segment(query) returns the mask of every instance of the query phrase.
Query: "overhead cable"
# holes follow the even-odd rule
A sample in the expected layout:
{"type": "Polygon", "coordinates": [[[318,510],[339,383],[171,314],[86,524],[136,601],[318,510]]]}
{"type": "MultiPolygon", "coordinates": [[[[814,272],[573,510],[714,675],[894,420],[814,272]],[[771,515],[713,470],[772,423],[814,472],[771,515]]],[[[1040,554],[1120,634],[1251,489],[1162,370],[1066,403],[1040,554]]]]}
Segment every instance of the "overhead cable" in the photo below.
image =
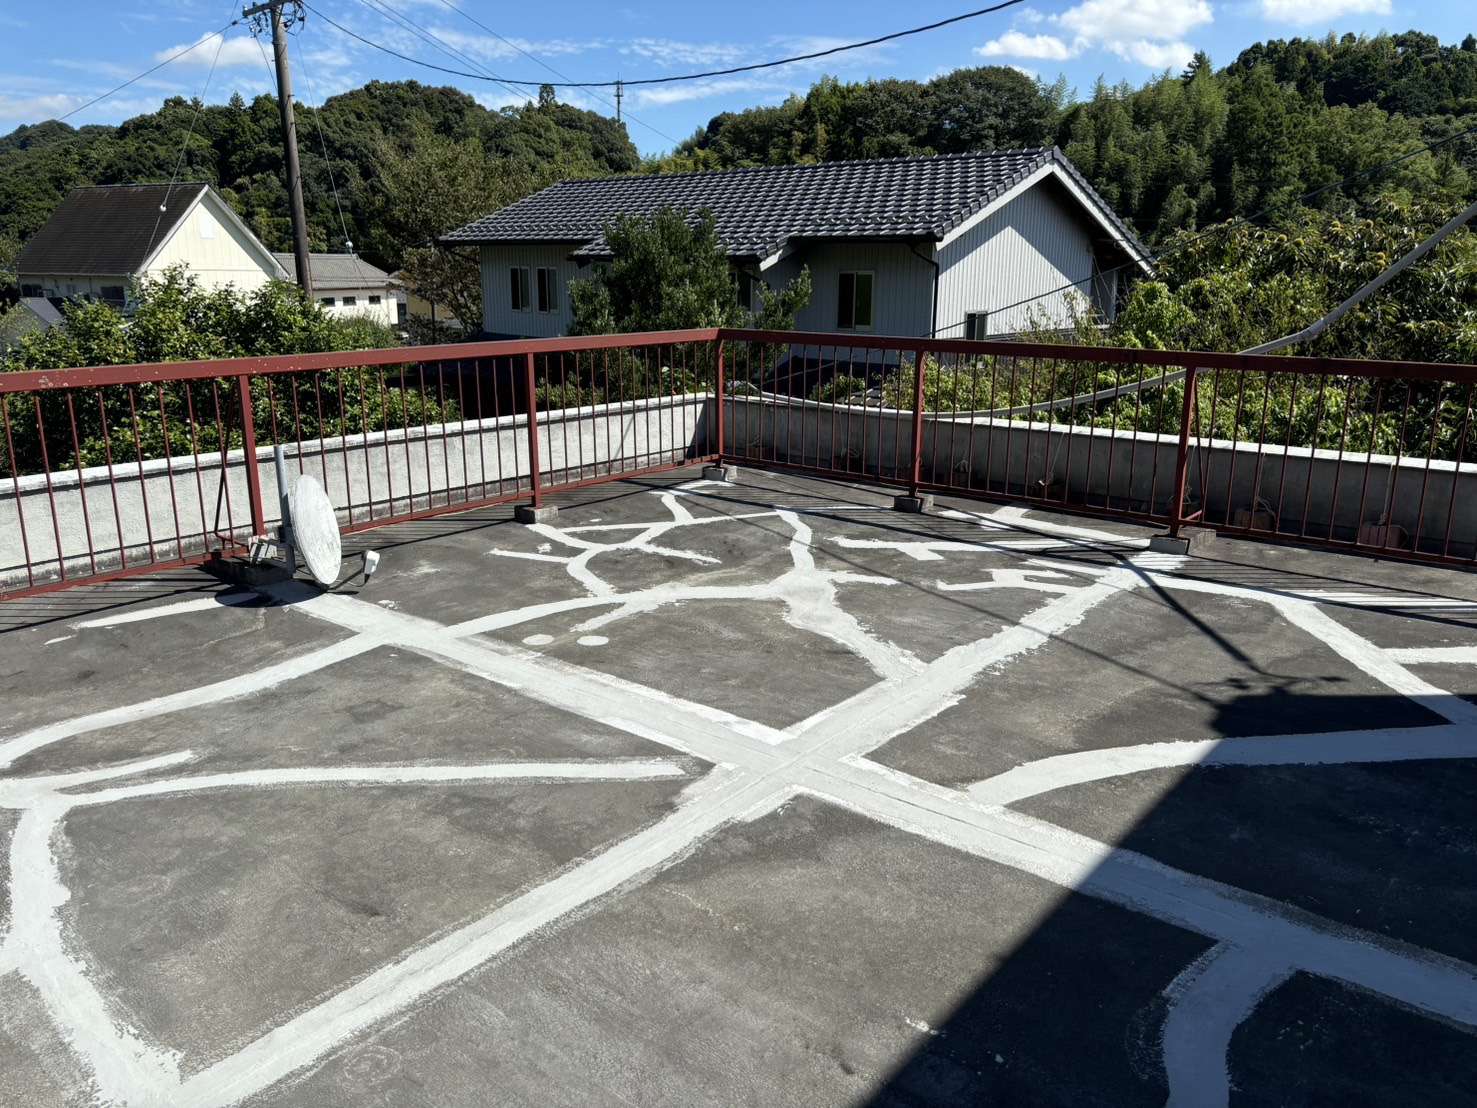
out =
{"type": "Polygon", "coordinates": [[[165,66],[197,49],[217,36],[223,37],[226,31],[240,23],[239,19],[230,22],[214,33],[203,36],[200,40],[170,56],[151,68],[59,117],[54,121],[62,122],[154,73],[165,66]]]}
{"type": "Polygon", "coordinates": [[[1001,11],[1025,2],[1025,0],[1005,0],[997,4],[925,25],[911,28],[867,40],[775,60],[695,73],[643,79],[576,82],[532,81],[492,76],[442,67],[398,52],[353,31],[337,22],[317,8],[313,8],[317,15],[332,26],[360,42],[412,64],[457,76],[488,81],[499,84],[532,87],[551,85],[555,87],[583,89],[626,87],[675,83],[758,71],[801,62],[815,60],[904,38],[1001,11]]]}

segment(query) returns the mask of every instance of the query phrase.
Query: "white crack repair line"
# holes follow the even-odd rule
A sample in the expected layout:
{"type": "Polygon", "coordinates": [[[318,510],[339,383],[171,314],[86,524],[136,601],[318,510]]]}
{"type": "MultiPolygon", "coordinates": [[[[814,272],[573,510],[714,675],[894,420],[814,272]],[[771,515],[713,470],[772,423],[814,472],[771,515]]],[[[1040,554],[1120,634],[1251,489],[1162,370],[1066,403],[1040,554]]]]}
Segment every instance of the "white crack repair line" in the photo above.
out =
{"type": "MultiPolygon", "coordinates": [[[[622,547],[670,556],[653,541],[677,526],[698,522],[674,497],[663,495],[673,519],[644,526],[627,542],[604,546],[577,539],[565,569],[593,595],[484,617],[449,628],[341,596],[322,595],[298,605],[303,611],[358,634],[334,647],[233,681],[72,721],[0,744],[0,758],[97,727],[242,695],[309,671],[379,645],[396,645],[445,662],[556,707],[716,763],[718,768],[686,790],[674,812],[485,916],[406,954],[181,1084],[176,1061],[109,1020],[106,1004],[62,947],[55,908],[69,894],[37,859],[51,863],[48,805],[86,804],[87,793],[32,795],[25,808],[20,856],[37,911],[26,915],[27,947],[52,952],[34,972],[54,975],[43,994],[59,1024],[94,1066],[103,1095],[136,1102],[206,1108],[238,1102],[313,1062],[357,1032],[392,1018],[417,1000],[595,899],[661,871],[728,822],[759,817],[803,790],[905,830],[1241,947],[1277,949],[1294,965],[1470,1026],[1477,1022],[1477,971],[1454,960],[1334,924],[1271,900],[1211,882],[972,797],[872,764],[863,755],[954,704],[977,675],[1038,648],[1084,619],[1096,606],[1151,579],[1143,570],[1041,564],[1095,578],[1091,585],[1049,599],[1014,626],[954,649],[928,665],[865,632],[836,602],[834,585],[848,576],[821,573],[814,565],[810,530],[797,511],[775,510],[790,530],[791,569],[779,578],[789,617],[808,630],[829,620],[829,636],[889,672],[878,684],[784,732],[515,647],[469,636],[549,615],[629,601],[589,569],[595,554],[622,547]]],[[[1426,703],[1446,696],[1352,633],[1342,637],[1306,613],[1308,601],[1293,620],[1359,665],[1376,664],[1385,683],[1426,703]]],[[[294,784],[262,770],[115,787],[95,793],[119,800],[219,783],[218,788],[294,784]]],[[[29,787],[68,788],[143,769],[125,768],[28,780],[29,787]]],[[[1125,543],[1122,537],[1052,524],[1074,538],[1125,543]]],[[[627,762],[668,776],[670,762],[627,762]]]]}
{"type": "Polygon", "coordinates": [[[1259,1002],[1290,976],[1292,969],[1272,951],[1220,943],[1185,969],[1163,992],[1169,1006],[1163,1029],[1163,1059],[1170,1092],[1168,1108],[1225,1108],[1229,1105],[1232,1081],[1227,1060],[1234,1031],[1250,1016],[1259,1002]]]}

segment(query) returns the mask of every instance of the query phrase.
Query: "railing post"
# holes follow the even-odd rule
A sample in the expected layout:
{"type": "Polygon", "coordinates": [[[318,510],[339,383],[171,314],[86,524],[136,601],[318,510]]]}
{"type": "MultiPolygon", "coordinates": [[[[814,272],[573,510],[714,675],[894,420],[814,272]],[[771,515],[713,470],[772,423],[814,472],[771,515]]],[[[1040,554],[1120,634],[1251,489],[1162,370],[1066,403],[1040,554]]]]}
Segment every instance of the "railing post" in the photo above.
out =
{"type": "Polygon", "coordinates": [[[721,466],[723,462],[725,422],[724,403],[725,366],[724,361],[724,345],[721,333],[715,338],[716,350],[716,391],[715,406],[716,440],[715,463],[721,466]]]}
{"type": "Polygon", "coordinates": [[[1188,465],[1192,419],[1195,410],[1197,369],[1194,365],[1187,366],[1180,430],[1178,439],[1170,520],[1170,536],[1177,538],[1184,521],[1184,501],[1187,489],[1188,465]]]}
{"type": "Polygon", "coordinates": [[[910,474],[910,495],[916,498],[919,494],[921,483],[921,457],[923,441],[923,418],[924,396],[925,352],[920,349],[916,354],[912,436],[912,456],[910,474]]]}
{"type": "Polygon", "coordinates": [[[526,356],[526,377],[527,417],[532,493],[532,507],[537,508],[541,507],[541,478],[540,451],[538,437],[537,405],[535,379],[535,355],[530,351],[526,356]]]}
{"type": "Polygon", "coordinates": [[[266,535],[266,529],[260,476],[257,464],[257,449],[252,398],[249,376],[244,374],[237,377],[241,424],[243,439],[243,454],[251,520],[251,534],[255,536],[266,535]]]}

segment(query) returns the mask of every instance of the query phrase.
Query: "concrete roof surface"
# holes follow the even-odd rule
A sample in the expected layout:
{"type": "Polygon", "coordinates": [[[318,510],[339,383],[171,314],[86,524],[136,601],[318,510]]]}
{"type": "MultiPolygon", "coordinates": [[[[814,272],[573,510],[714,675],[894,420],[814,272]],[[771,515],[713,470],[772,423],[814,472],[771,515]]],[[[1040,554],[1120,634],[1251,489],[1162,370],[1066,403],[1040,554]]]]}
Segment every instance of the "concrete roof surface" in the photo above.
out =
{"type": "Polygon", "coordinates": [[[1477,583],[1468,573],[1222,539],[1190,558],[1148,552],[1148,529],[1022,507],[943,499],[934,515],[899,515],[881,490],[757,472],[717,484],[684,472],[561,496],[556,520],[523,527],[505,505],[351,536],[383,556],[374,582],[326,593],[300,582],[252,593],[187,570],[6,602],[0,616],[0,1102],[431,1108],[541,1104],[962,1105],[1187,1102],[1472,1104],[1477,1098],[1477,687],[1477,583]]]}

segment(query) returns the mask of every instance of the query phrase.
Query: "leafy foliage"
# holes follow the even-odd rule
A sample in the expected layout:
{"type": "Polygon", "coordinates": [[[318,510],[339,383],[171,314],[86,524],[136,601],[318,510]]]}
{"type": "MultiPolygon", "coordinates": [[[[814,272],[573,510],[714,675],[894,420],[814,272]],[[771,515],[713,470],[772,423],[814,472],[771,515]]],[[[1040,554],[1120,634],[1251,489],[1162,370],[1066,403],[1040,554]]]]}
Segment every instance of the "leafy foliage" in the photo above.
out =
{"type": "MultiPolygon", "coordinates": [[[[276,281],[246,294],[229,287],[211,291],[201,290],[197,279],[176,268],[157,280],[146,280],[134,291],[138,309],[127,319],[105,303],[68,302],[62,322],[43,331],[27,331],[0,359],[0,372],[378,348],[396,345],[392,331],[367,319],[334,319],[296,286],[276,281]]],[[[236,408],[236,380],[208,378],[190,383],[38,393],[45,435],[38,434],[35,401],[30,395],[5,396],[15,458],[0,439],[0,474],[64,468],[187,454],[241,446],[240,428],[230,428],[224,414],[236,408]]],[[[377,371],[344,370],[252,379],[252,407],[259,443],[379,430],[455,418],[454,406],[423,397],[419,390],[390,388],[377,371]]]]}

